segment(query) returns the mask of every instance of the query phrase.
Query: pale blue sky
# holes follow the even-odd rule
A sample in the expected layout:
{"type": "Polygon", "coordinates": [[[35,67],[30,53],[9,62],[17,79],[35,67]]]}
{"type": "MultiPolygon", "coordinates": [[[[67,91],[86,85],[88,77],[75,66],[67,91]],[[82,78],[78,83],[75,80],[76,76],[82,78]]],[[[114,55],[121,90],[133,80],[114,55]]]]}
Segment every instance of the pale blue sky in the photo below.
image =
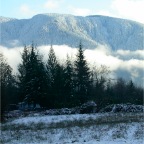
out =
{"type": "Polygon", "coordinates": [[[144,0],[0,0],[0,16],[16,18],[20,19],[25,18],[30,18],[35,15],[37,14],[44,13],[56,13],[69,14],[85,16],[88,15],[106,15],[114,17],[118,17],[123,18],[130,19],[144,23],[144,15],[143,17],[144,9],[144,0]]]}

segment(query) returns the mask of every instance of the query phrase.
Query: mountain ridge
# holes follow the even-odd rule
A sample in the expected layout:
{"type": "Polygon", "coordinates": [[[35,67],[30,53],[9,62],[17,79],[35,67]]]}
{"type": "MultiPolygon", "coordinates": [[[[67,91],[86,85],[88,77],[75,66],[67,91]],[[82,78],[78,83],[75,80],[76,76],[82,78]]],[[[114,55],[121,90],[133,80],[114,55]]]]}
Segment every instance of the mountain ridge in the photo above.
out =
{"type": "Polygon", "coordinates": [[[10,47],[20,46],[24,44],[29,44],[33,41],[35,43],[39,46],[52,44],[57,45],[67,45],[71,47],[76,47],[81,40],[84,46],[90,49],[96,48],[98,44],[106,45],[114,50],[120,49],[131,50],[143,49],[143,33],[144,25],[140,23],[134,21],[106,16],[95,15],[85,16],[85,17],[66,14],[49,13],[47,14],[40,14],[36,15],[29,19],[19,19],[0,17],[1,33],[1,40],[0,45],[10,47]]]}

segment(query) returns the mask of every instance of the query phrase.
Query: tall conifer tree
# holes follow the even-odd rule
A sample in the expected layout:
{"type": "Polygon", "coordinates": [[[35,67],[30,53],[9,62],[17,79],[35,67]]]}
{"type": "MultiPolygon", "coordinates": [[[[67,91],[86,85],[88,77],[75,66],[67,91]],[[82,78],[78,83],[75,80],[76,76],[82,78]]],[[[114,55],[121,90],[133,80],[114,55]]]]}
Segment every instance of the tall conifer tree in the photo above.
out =
{"type": "Polygon", "coordinates": [[[88,66],[87,61],[85,59],[84,52],[82,48],[82,44],[80,42],[78,52],[76,56],[75,67],[75,79],[76,89],[79,99],[79,103],[84,103],[88,98],[90,83],[90,70],[88,66]]]}
{"type": "Polygon", "coordinates": [[[70,104],[73,100],[74,96],[74,68],[70,59],[68,55],[67,56],[66,63],[64,71],[64,90],[65,102],[68,103],[69,107],[70,106],[72,105],[70,104]]]}
{"type": "Polygon", "coordinates": [[[49,107],[52,108],[50,107],[55,107],[55,104],[57,100],[57,95],[56,95],[58,90],[56,85],[58,70],[59,66],[54,50],[51,44],[50,50],[48,56],[48,58],[46,66],[47,70],[47,76],[49,80],[49,86],[50,90],[49,94],[47,98],[49,99],[49,107]]]}
{"type": "Polygon", "coordinates": [[[23,101],[26,95],[26,83],[28,82],[27,75],[26,77],[28,70],[28,64],[30,57],[30,50],[25,46],[22,54],[21,55],[22,61],[18,66],[18,73],[19,71],[18,77],[19,83],[18,81],[19,87],[19,101],[23,101]]]}
{"type": "Polygon", "coordinates": [[[29,49],[29,51],[25,46],[22,56],[22,64],[19,65],[19,74],[18,79],[19,77],[19,82],[22,99],[23,100],[27,101],[28,103],[35,102],[33,103],[38,103],[42,105],[43,105],[45,99],[47,94],[47,87],[48,89],[47,83],[47,79],[45,67],[40,56],[38,52],[34,46],[33,43],[29,49]],[[21,90],[22,88],[22,92],[21,90]]]}
{"type": "Polygon", "coordinates": [[[3,114],[5,110],[9,110],[7,109],[10,104],[16,104],[18,102],[17,97],[17,86],[14,75],[12,73],[12,69],[8,63],[7,62],[3,54],[1,52],[0,55],[0,106],[1,104],[0,113],[0,117],[1,115],[0,120],[4,119],[3,118],[3,114]]]}

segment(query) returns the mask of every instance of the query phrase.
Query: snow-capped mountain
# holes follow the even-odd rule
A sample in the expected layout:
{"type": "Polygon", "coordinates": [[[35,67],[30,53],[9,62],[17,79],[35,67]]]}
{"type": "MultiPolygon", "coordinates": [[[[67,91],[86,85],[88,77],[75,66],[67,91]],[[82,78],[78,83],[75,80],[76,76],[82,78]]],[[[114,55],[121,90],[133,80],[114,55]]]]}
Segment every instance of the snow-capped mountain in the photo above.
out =
{"type": "Polygon", "coordinates": [[[118,49],[127,49],[132,50],[143,49],[143,42],[144,38],[143,33],[144,25],[140,23],[128,20],[109,17],[103,16],[85,16],[87,17],[69,15],[55,14],[40,14],[35,16],[30,19],[15,19],[0,17],[1,33],[1,38],[0,45],[9,47],[13,47],[31,43],[32,41],[38,45],[47,45],[51,44],[57,45],[61,45],[65,44],[71,47],[77,47],[81,40],[85,48],[95,48],[99,44],[103,44],[111,47],[113,50],[118,49]]]}

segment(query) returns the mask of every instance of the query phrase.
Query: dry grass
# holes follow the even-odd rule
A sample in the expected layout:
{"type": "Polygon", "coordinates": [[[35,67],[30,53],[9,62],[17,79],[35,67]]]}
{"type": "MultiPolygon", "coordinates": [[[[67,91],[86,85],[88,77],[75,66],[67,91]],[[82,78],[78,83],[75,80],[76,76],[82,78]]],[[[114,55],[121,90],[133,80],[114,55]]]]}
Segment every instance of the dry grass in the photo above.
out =
{"type": "Polygon", "coordinates": [[[49,124],[44,123],[46,122],[41,122],[37,123],[31,122],[28,124],[18,124],[6,123],[2,125],[1,129],[2,131],[9,130],[32,130],[32,131],[45,129],[46,128],[62,128],[78,126],[79,127],[85,127],[93,125],[108,124],[120,123],[137,122],[143,122],[144,120],[144,114],[142,113],[111,113],[107,114],[104,114],[99,117],[93,118],[94,117],[89,117],[89,119],[79,119],[71,121],[70,120],[66,120],[58,122],[52,122],[49,124]]]}
{"type": "MultiPolygon", "coordinates": [[[[125,139],[127,135],[127,129],[129,129],[127,125],[132,123],[133,122],[137,122],[139,123],[139,127],[135,130],[133,137],[136,139],[141,139],[144,135],[143,131],[144,125],[143,123],[144,119],[144,114],[142,113],[106,113],[96,117],[91,117],[91,116],[87,119],[82,118],[84,119],[67,120],[55,122],[48,123],[44,122],[37,122],[39,123],[31,122],[27,123],[15,124],[11,122],[9,122],[2,124],[1,128],[1,132],[0,143],[2,144],[14,142],[18,142],[25,143],[25,141],[29,141],[33,142],[37,141],[37,142],[41,143],[41,141],[48,141],[50,144],[53,140],[51,136],[57,135],[58,131],[62,131],[68,135],[71,140],[71,144],[73,142],[79,141],[77,140],[82,137],[81,132],[91,129],[92,133],[91,138],[96,140],[99,141],[101,140],[103,135],[107,135],[107,132],[112,130],[113,128],[113,132],[111,136],[113,140],[114,139],[125,139]]],[[[59,136],[59,140],[62,141],[62,139],[67,139],[67,138],[64,133],[63,135],[59,136]]]]}

